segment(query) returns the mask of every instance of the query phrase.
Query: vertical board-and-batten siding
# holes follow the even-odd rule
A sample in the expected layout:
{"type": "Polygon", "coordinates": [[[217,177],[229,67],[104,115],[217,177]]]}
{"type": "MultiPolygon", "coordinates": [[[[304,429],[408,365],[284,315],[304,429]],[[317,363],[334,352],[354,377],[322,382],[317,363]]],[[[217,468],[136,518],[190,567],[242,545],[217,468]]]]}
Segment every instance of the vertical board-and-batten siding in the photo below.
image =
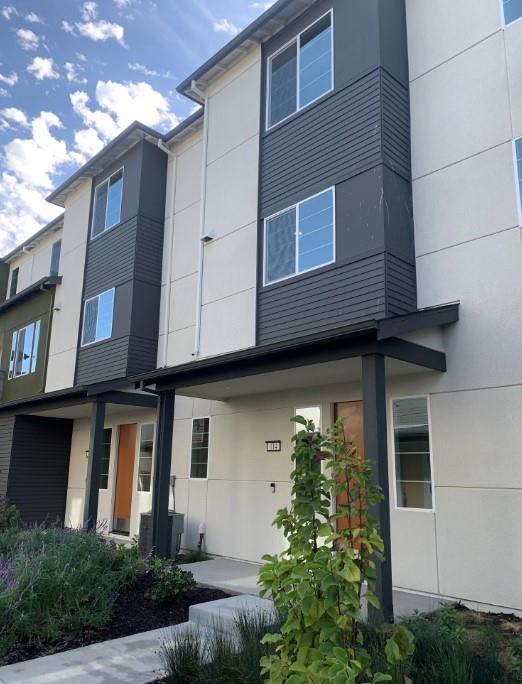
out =
{"type": "Polygon", "coordinates": [[[0,420],[0,500],[4,497],[20,510],[22,523],[63,522],[65,514],[73,420],[69,420],[22,415],[5,417],[0,420]]]}
{"type": "MultiPolygon", "coordinates": [[[[302,30],[324,12],[334,7],[335,90],[262,135],[260,164],[258,294],[257,299],[257,343],[263,345],[407,312],[416,309],[416,278],[414,256],[411,187],[410,121],[404,5],[403,0],[370,0],[366,3],[345,4],[339,0],[323,1],[296,22],[295,32],[302,30]],[[269,216],[332,186],[336,187],[336,260],[333,264],[265,286],[263,282],[263,242],[264,220],[269,216]],[[367,39],[356,55],[345,39],[357,29],[367,39]],[[388,21],[390,11],[394,21],[388,21]]],[[[292,36],[292,27],[287,27],[285,35],[264,46],[264,80],[266,84],[268,57],[292,36]]]]}

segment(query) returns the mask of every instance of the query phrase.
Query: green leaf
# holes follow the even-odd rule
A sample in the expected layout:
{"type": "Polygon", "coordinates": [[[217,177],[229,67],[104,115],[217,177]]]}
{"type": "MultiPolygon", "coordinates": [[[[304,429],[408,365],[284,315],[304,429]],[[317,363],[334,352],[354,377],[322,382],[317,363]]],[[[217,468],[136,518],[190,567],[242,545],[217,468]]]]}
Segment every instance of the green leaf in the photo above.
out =
{"type": "Polygon", "coordinates": [[[299,415],[297,415],[292,418],[291,417],[291,422],[293,422],[304,426],[307,427],[308,423],[308,421],[303,417],[299,415]]]}
{"type": "Polygon", "coordinates": [[[318,536],[321,537],[329,537],[332,533],[332,526],[328,523],[323,523],[319,528],[318,532],[318,536]]]}
{"type": "Polygon", "coordinates": [[[402,625],[396,629],[388,640],[385,647],[385,651],[388,662],[393,665],[397,664],[412,655],[414,651],[414,636],[407,628],[402,625]]]}

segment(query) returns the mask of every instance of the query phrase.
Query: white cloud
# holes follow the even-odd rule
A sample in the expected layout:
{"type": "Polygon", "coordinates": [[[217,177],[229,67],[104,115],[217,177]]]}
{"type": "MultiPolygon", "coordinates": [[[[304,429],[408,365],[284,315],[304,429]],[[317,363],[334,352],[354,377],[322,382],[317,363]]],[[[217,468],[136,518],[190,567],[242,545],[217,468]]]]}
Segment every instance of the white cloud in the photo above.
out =
{"type": "Polygon", "coordinates": [[[87,22],[93,19],[96,19],[98,15],[97,6],[96,2],[89,0],[83,4],[81,12],[82,12],[82,16],[83,20],[87,22]]]}
{"type": "Polygon", "coordinates": [[[119,24],[102,20],[97,21],[91,21],[75,24],[76,28],[81,35],[95,41],[105,41],[113,39],[120,43],[123,46],[125,46],[124,39],[124,28],[119,24]]]}
{"type": "Polygon", "coordinates": [[[33,75],[38,80],[42,80],[47,78],[52,79],[58,79],[59,75],[55,68],[55,66],[53,58],[48,58],[36,57],[27,67],[27,71],[33,75]]]}
{"type": "Polygon", "coordinates": [[[102,148],[104,144],[97,131],[91,127],[87,129],[83,129],[75,132],[74,136],[75,146],[77,150],[88,158],[92,157],[102,148]]]}
{"type": "Polygon", "coordinates": [[[25,19],[30,22],[33,23],[37,23],[44,24],[43,20],[39,15],[34,12],[29,12],[29,13],[25,15],[25,19]]]}
{"type": "Polygon", "coordinates": [[[27,117],[25,113],[21,110],[14,107],[10,107],[0,110],[0,114],[6,119],[12,122],[23,126],[27,126],[29,125],[27,117]]]}
{"type": "Polygon", "coordinates": [[[123,9],[127,7],[131,4],[132,0],[114,0],[115,3],[119,9],[123,9]]]}
{"type": "Polygon", "coordinates": [[[131,70],[136,71],[143,73],[145,76],[154,77],[159,77],[169,79],[173,78],[172,74],[168,71],[162,72],[152,69],[147,68],[145,65],[138,63],[129,63],[127,67],[131,70]]]}
{"type": "Polygon", "coordinates": [[[15,85],[18,81],[18,76],[16,72],[12,72],[10,76],[6,76],[0,73],[0,83],[2,83],[6,85],[11,86],[15,85]]]}
{"type": "Polygon", "coordinates": [[[0,88],[0,96],[6,97],[10,97],[11,96],[10,94],[5,88],[1,87],[0,88]]]}
{"type": "Polygon", "coordinates": [[[64,65],[67,80],[72,83],[83,84],[87,82],[86,78],[80,75],[79,71],[79,67],[73,63],[67,61],[64,65]]]}
{"type": "MultiPolygon", "coordinates": [[[[55,132],[63,128],[62,122],[54,113],[43,111],[29,123],[31,135],[27,139],[15,138],[5,145],[2,151],[2,163],[4,170],[0,177],[0,204],[2,208],[0,215],[0,252],[4,253],[33,233],[44,224],[60,213],[59,209],[45,202],[44,195],[53,188],[53,175],[64,166],[72,162],[80,162],[81,158],[78,154],[69,152],[65,142],[55,137],[55,132]]],[[[21,120],[23,112],[13,114],[21,120]]]]}
{"type": "Polygon", "coordinates": [[[93,110],[88,106],[89,96],[84,91],[77,91],[69,96],[74,112],[80,116],[83,122],[87,127],[92,128],[100,135],[103,140],[108,140],[115,137],[119,133],[119,129],[111,115],[100,110],[93,110]]]}
{"type": "Polygon", "coordinates": [[[39,45],[39,37],[32,30],[28,29],[18,29],[16,33],[19,43],[24,50],[36,50],[39,45]]]}
{"type": "Polygon", "coordinates": [[[275,0],[269,0],[271,1],[263,2],[255,2],[251,3],[251,7],[255,9],[260,9],[264,11],[268,10],[275,2],[275,0]]]}
{"type": "Polygon", "coordinates": [[[3,17],[8,20],[10,20],[12,16],[18,16],[18,12],[16,8],[12,6],[3,6],[1,12],[0,12],[3,17]]]}
{"type": "Polygon", "coordinates": [[[240,29],[227,19],[223,17],[223,19],[214,22],[213,28],[215,32],[221,32],[233,36],[239,33],[240,29]]]}
{"type": "Polygon", "coordinates": [[[61,28],[62,26],[62,30],[68,33],[74,34],[74,26],[65,20],[63,20],[62,23],[61,28]]]}

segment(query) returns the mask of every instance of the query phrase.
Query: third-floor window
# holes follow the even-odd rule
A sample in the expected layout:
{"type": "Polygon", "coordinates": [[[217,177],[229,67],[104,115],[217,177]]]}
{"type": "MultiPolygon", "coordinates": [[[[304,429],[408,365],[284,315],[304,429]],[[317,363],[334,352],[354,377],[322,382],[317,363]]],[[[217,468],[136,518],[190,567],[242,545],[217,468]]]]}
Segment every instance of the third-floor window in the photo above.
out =
{"type": "Polygon", "coordinates": [[[333,14],[329,12],[269,58],[268,65],[268,105],[267,128],[274,126],[313,102],[333,89],[333,14]]]}
{"type": "Polygon", "coordinates": [[[92,238],[96,237],[119,223],[121,218],[121,210],[123,183],[123,168],[121,168],[96,187],[95,193],[92,232],[92,238]]]}

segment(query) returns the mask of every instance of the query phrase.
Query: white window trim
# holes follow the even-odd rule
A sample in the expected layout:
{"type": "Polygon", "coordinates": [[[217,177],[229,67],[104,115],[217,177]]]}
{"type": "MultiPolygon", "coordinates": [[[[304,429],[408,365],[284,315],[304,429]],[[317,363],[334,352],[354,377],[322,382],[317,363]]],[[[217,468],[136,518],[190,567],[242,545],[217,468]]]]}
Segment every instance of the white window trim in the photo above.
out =
{"type": "Polygon", "coordinates": [[[390,408],[391,440],[393,476],[394,509],[399,512],[411,512],[433,514],[436,512],[435,499],[435,480],[433,462],[432,420],[431,415],[430,396],[425,394],[418,395],[396,396],[390,399],[390,408]],[[430,468],[432,497],[432,506],[429,508],[398,507],[397,490],[396,455],[394,433],[393,410],[393,402],[411,399],[420,399],[418,398],[426,399],[427,405],[429,446],[430,452],[430,468]]]}
{"type": "MultiPolygon", "coordinates": [[[[113,440],[114,433],[114,429],[111,425],[107,427],[104,427],[104,430],[111,430],[111,437],[109,459],[109,467],[107,475],[107,488],[99,487],[99,491],[106,492],[110,491],[111,475],[111,471],[113,460],[113,450],[114,438],[113,440]]],[[[101,477],[101,471],[100,474],[101,477]]]]}
{"type": "Polygon", "coordinates": [[[515,19],[509,22],[506,21],[504,4],[504,0],[499,0],[500,4],[500,5],[502,28],[506,28],[507,27],[515,24],[518,22],[522,21],[522,16],[518,17],[515,19]]]}
{"type": "Polygon", "coordinates": [[[201,416],[193,417],[191,421],[191,438],[190,442],[189,465],[189,480],[198,481],[208,481],[209,477],[210,455],[210,445],[211,423],[212,421],[211,416],[207,415],[205,416],[201,416]],[[194,421],[199,420],[204,420],[208,418],[209,424],[208,428],[209,440],[208,448],[207,471],[207,476],[203,478],[201,477],[192,477],[191,473],[192,469],[192,448],[193,426],[194,421]]]}
{"type": "MultiPolygon", "coordinates": [[[[103,235],[113,228],[117,226],[121,223],[121,215],[123,200],[124,169],[124,166],[123,166],[113,172],[97,185],[94,187],[94,196],[91,223],[91,240],[95,240],[103,235]],[[96,201],[98,188],[108,182],[108,189],[110,186],[110,179],[115,175],[122,171],[122,192],[120,200],[120,220],[112,225],[106,227],[97,235],[93,235],[96,207],[96,201]]],[[[105,212],[105,225],[107,221],[107,216],[108,202],[107,200],[105,212]]]]}
{"type": "Polygon", "coordinates": [[[267,85],[265,101],[266,101],[266,116],[265,129],[268,131],[273,129],[297,114],[313,105],[317,101],[329,94],[335,89],[334,58],[334,10],[332,8],[316,19],[299,33],[272,54],[267,57],[267,85]],[[300,90],[300,44],[302,35],[328,15],[331,17],[331,87],[312,101],[301,107],[299,102],[300,90]],[[271,64],[272,60],[294,43],[296,43],[297,51],[297,72],[296,87],[297,91],[296,104],[296,110],[284,118],[271,125],[270,122],[271,97],[271,83],[272,77],[271,64]]]}
{"type": "Polygon", "coordinates": [[[41,319],[36,320],[16,330],[11,331],[11,347],[9,364],[7,374],[8,381],[15,380],[31,375],[37,372],[38,360],[38,347],[40,343],[41,329],[41,319]],[[32,343],[31,348],[31,354],[29,364],[29,371],[25,373],[16,374],[16,364],[19,340],[20,340],[20,333],[32,326],[34,326],[32,343]],[[36,333],[36,327],[38,323],[40,324],[39,329],[39,333],[37,341],[36,357],[33,371],[33,357],[35,354],[34,346],[36,333]],[[12,346],[13,334],[16,334],[16,343],[14,351],[14,360],[11,374],[11,360],[13,352],[12,346]]]}
{"type": "Polygon", "coordinates": [[[521,188],[522,178],[520,177],[518,165],[517,152],[517,143],[519,140],[522,145],[522,137],[513,140],[512,145],[513,153],[513,157],[515,176],[515,188],[517,208],[517,214],[518,218],[519,226],[522,226],[522,199],[521,188]]]}
{"type": "Polygon", "coordinates": [[[336,186],[332,186],[304,199],[299,202],[271,215],[264,219],[263,236],[263,286],[267,287],[330,265],[336,262],[336,186]],[[332,191],[333,201],[332,207],[333,213],[333,256],[331,260],[322,264],[301,271],[297,270],[299,263],[299,241],[297,237],[297,233],[299,229],[300,215],[299,209],[300,205],[319,196],[327,193],[332,191]],[[275,280],[267,281],[267,226],[268,222],[284,214],[288,213],[293,210],[296,210],[296,233],[295,246],[296,270],[294,273],[275,280]]]}
{"type": "MultiPolygon", "coordinates": [[[[85,348],[94,345],[111,338],[113,329],[114,317],[115,293],[115,288],[110,288],[110,289],[100,293],[86,300],[85,300],[83,308],[82,335],[81,333],[81,348],[85,348]],[[92,301],[99,298],[105,294],[110,292],[114,293],[113,294],[113,307],[111,321],[111,327],[110,334],[104,337],[97,339],[92,342],[84,343],[85,323],[85,315],[87,304],[92,301]]],[[[98,307],[98,313],[99,311],[99,305],[98,307]]]]}
{"type": "Polygon", "coordinates": [[[157,424],[153,421],[146,421],[138,424],[138,439],[136,451],[137,462],[136,465],[136,481],[135,490],[138,495],[151,495],[153,491],[154,465],[154,457],[156,442],[157,424]],[[150,484],[150,488],[148,491],[139,489],[140,463],[141,441],[143,427],[147,425],[153,425],[152,454],[151,471],[150,475],[151,479],[150,484]]]}

